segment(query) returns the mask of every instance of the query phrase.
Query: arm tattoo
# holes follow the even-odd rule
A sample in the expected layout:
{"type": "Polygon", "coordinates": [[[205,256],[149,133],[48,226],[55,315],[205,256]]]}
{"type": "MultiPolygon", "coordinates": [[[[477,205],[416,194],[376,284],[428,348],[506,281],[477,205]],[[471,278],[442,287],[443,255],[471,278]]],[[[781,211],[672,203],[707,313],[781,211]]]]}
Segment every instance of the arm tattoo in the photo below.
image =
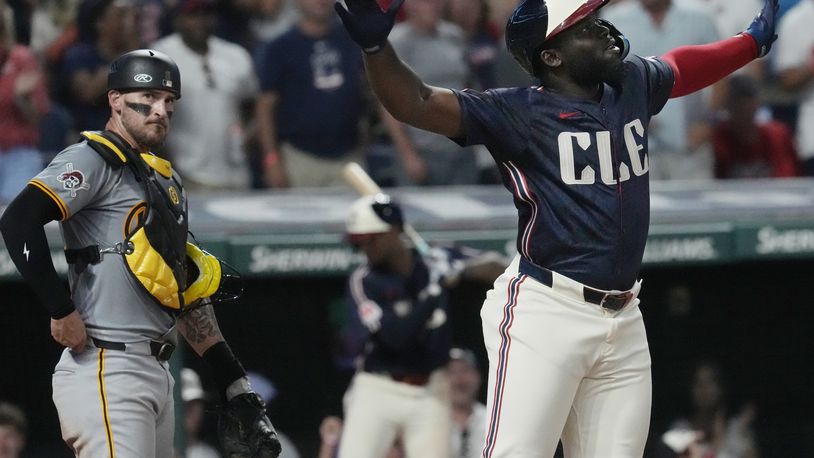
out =
{"type": "Polygon", "coordinates": [[[213,308],[211,304],[207,304],[191,311],[179,319],[179,330],[191,345],[199,344],[209,339],[223,340],[223,338],[216,319],[213,308]]]}

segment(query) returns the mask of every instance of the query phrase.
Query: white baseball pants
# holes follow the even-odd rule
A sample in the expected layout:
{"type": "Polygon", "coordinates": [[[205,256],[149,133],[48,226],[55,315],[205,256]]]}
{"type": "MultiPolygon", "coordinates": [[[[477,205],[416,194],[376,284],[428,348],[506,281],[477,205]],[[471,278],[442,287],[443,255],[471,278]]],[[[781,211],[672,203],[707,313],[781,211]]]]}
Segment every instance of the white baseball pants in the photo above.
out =
{"type": "Polygon", "coordinates": [[[385,375],[357,372],[345,397],[345,421],[339,447],[338,458],[384,458],[397,436],[401,436],[406,458],[448,458],[450,453],[451,417],[448,382],[444,369],[434,371],[427,386],[414,386],[394,381],[385,375]]]}
{"type": "Polygon", "coordinates": [[[490,363],[488,386],[487,431],[483,453],[484,458],[552,457],[561,438],[565,456],[569,458],[606,457],[611,458],[642,457],[648,432],[651,403],[651,362],[643,320],[636,298],[617,313],[584,301],[581,296],[582,285],[555,273],[552,287],[545,286],[532,278],[518,273],[517,257],[487,294],[481,313],[485,343],[490,363]]]}

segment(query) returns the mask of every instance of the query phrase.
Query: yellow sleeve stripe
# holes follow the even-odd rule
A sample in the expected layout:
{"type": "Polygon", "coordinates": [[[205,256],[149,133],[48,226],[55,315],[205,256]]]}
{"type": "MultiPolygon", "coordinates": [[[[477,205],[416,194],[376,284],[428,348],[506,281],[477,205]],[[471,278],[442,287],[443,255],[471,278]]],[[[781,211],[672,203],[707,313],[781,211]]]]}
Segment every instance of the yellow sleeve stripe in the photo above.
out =
{"type": "Polygon", "coordinates": [[[127,163],[127,157],[123,154],[119,148],[102,135],[96,134],[89,131],[84,131],[81,135],[87,138],[103,144],[112,150],[119,158],[123,163],[127,163]]]}
{"type": "Polygon", "coordinates": [[[36,187],[42,191],[52,199],[57,205],[60,211],[61,215],[61,220],[63,221],[67,219],[69,215],[69,211],[67,206],[61,198],[52,190],[46,185],[40,181],[35,179],[29,180],[29,184],[36,187]]]}
{"type": "Polygon", "coordinates": [[[99,349],[98,358],[99,358],[98,371],[98,380],[101,403],[107,443],[108,449],[108,454],[109,458],[115,458],[115,448],[113,438],[112,428],[110,422],[104,380],[104,357],[105,349],[99,349]]]}

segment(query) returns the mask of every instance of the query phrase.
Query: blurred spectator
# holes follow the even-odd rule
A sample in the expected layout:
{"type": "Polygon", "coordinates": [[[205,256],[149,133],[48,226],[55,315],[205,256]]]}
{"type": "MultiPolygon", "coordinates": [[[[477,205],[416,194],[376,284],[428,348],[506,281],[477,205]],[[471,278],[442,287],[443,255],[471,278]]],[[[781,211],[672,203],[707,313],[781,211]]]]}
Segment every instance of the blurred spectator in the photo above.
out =
{"type": "Polygon", "coordinates": [[[486,414],[486,406],[477,400],[482,381],[475,356],[471,350],[458,348],[453,348],[450,352],[450,360],[447,367],[451,390],[452,412],[453,417],[452,436],[452,458],[480,458],[485,438],[486,414]]]}
{"type": "Polygon", "coordinates": [[[343,426],[341,418],[334,416],[328,416],[323,419],[319,427],[320,441],[320,447],[318,453],[317,458],[335,458],[343,426]]]}
{"type": "Polygon", "coordinates": [[[187,189],[246,189],[249,185],[248,161],[244,146],[244,127],[241,117],[241,107],[256,96],[258,87],[251,57],[241,46],[213,36],[216,21],[215,0],[182,0],[178,5],[174,22],[176,32],[154,43],[152,47],[173,57],[181,72],[184,95],[183,101],[176,105],[172,128],[166,140],[167,152],[174,165],[183,177],[187,189]]]}
{"type": "MultiPolygon", "coordinates": [[[[464,88],[471,79],[467,59],[467,47],[463,31],[457,25],[441,20],[446,0],[412,0],[404,4],[407,20],[394,26],[389,38],[390,42],[405,63],[428,84],[441,87],[464,88]]],[[[478,183],[479,171],[474,150],[470,147],[463,148],[444,136],[412,127],[398,121],[383,109],[379,109],[402,166],[397,180],[398,184],[431,185],[460,185],[478,183]]]]}
{"type": "Polygon", "coordinates": [[[774,61],[779,82],[784,89],[795,94],[800,103],[797,120],[796,137],[799,156],[803,163],[807,175],[814,176],[814,106],[814,26],[814,0],[802,0],[781,18],[778,31],[779,38],[774,48],[774,61]]]}
{"type": "Polygon", "coordinates": [[[62,65],[62,79],[68,86],[66,105],[73,118],[75,128],[80,131],[97,129],[106,123],[109,117],[109,108],[107,104],[107,77],[110,62],[118,55],[138,47],[139,39],[136,24],[136,13],[130,0],[82,0],[77,17],[79,41],[67,50],[62,65]]]}
{"type": "Polygon", "coordinates": [[[136,13],[136,28],[141,43],[151,43],[173,32],[168,20],[172,7],[178,4],[180,0],[131,0],[136,13]]]}
{"type": "Polygon", "coordinates": [[[754,458],[758,456],[754,434],[752,427],[755,417],[754,405],[748,404],[735,416],[727,419],[726,402],[726,389],[720,367],[711,361],[703,361],[696,364],[693,370],[692,383],[690,387],[691,403],[689,415],[674,422],[670,430],[662,437],[676,453],[702,458],[754,458]],[[682,436],[685,440],[675,440],[682,436]]]}
{"type": "MultiPolygon", "coordinates": [[[[259,373],[252,371],[248,371],[247,374],[252,388],[260,395],[267,405],[267,409],[278,395],[278,391],[272,382],[265,376],[259,373]]],[[[277,433],[282,449],[282,451],[278,458],[300,458],[300,454],[297,448],[289,438],[277,428],[277,433]]]]}
{"type": "MultiPolygon", "coordinates": [[[[467,46],[466,57],[469,68],[469,79],[465,86],[480,90],[497,87],[496,65],[500,49],[506,46],[500,36],[500,28],[496,26],[491,19],[488,0],[448,0],[448,15],[451,22],[457,25],[463,30],[467,46]]],[[[487,149],[478,144],[474,149],[476,164],[479,171],[478,183],[485,184],[495,184],[500,182],[499,172],[487,149]]]]}
{"type": "Polygon", "coordinates": [[[215,447],[201,440],[200,434],[205,415],[208,398],[202,386],[199,376],[192,368],[181,368],[181,396],[184,402],[184,421],[186,444],[185,458],[220,458],[220,455],[215,447]]]}
{"type": "Polygon", "coordinates": [[[760,103],[757,84],[751,77],[744,75],[736,75],[731,77],[728,83],[727,99],[724,107],[726,119],[717,124],[713,136],[713,142],[716,160],[715,169],[717,178],[744,178],[789,177],[798,176],[798,164],[791,131],[782,123],[771,120],[763,121],[757,118],[760,103]]]}
{"type": "Polygon", "coordinates": [[[500,34],[497,27],[491,22],[487,0],[448,0],[448,15],[451,22],[457,25],[463,30],[467,46],[466,55],[470,76],[467,86],[479,90],[483,90],[496,87],[495,62],[498,52],[498,48],[504,44],[498,41],[500,34]]]}
{"type": "MultiPolygon", "coordinates": [[[[671,99],[660,113],[651,120],[649,141],[650,155],[650,175],[652,179],[708,179],[714,177],[714,160],[710,139],[712,128],[710,120],[712,109],[705,97],[705,90],[681,98],[671,99]]],[[[697,45],[715,42],[720,38],[713,17],[702,9],[687,7],[669,0],[638,0],[610,6],[602,10],[603,16],[609,20],[630,39],[632,46],[631,52],[643,56],[660,56],[681,45],[697,45]]]]}
{"type": "Polygon", "coordinates": [[[35,56],[27,46],[15,45],[7,20],[0,20],[0,202],[8,202],[25,187],[26,182],[42,169],[42,160],[38,145],[40,137],[39,121],[48,110],[49,103],[45,79],[35,56]]]}
{"type": "Polygon", "coordinates": [[[496,87],[527,87],[537,83],[535,79],[524,71],[516,62],[505,46],[504,32],[509,17],[512,13],[519,2],[515,0],[490,0],[492,22],[497,25],[499,34],[498,41],[501,45],[498,48],[498,53],[495,60],[495,67],[496,87]]]}
{"type": "Polygon", "coordinates": [[[341,171],[345,162],[360,159],[360,122],[365,111],[365,90],[361,55],[358,48],[338,22],[333,8],[334,0],[298,0],[301,16],[294,27],[267,45],[257,70],[260,77],[262,92],[256,103],[256,118],[260,148],[262,152],[267,185],[273,187],[331,186],[344,184],[341,171]]]}
{"type": "Polygon", "coordinates": [[[27,424],[26,416],[20,408],[7,402],[0,402],[0,458],[19,458],[26,444],[27,424]]]}
{"type": "Polygon", "coordinates": [[[760,10],[763,4],[763,0],[739,0],[736,2],[729,0],[677,0],[677,3],[689,7],[697,7],[704,8],[713,16],[719,32],[722,37],[730,37],[741,33],[752,21],[754,17],[754,12],[760,10]]]}
{"type": "Polygon", "coordinates": [[[255,51],[261,52],[265,44],[273,40],[287,31],[298,19],[298,11],[296,6],[294,0],[256,0],[255,14],[251,17],[249,26],[257,44],[255,51]]]}
{"type": "Polygon", "coordinates": [[[65,31],[75,19],[80,0],[31,0],[34,6],[31,19],[31,39],[29,45],[33,52],[39,56],[44,56],[48,47],[54,43],[65,31]]]}
{"type": "Polygon", "coordinates": [[[240,45],[249,50],[253,49],[255,43],[249,25],[251,17],[255,14],[255,8],[257,0],[222,0],[217,2],[217,15],[218,19],[216,35],[226,40],[240,45]]]}

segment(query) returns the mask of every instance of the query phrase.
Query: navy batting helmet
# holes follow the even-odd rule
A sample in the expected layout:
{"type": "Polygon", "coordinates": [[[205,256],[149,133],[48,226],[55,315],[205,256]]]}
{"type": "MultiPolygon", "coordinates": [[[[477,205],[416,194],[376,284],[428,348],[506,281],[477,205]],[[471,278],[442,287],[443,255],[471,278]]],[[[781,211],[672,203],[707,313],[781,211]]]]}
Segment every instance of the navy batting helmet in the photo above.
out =
{"type": "Polygon", "coordinates": [[[181,98],[181,83],[179,69],[173,60],[163,52],[147,49],[139,49],[121,55],[112,62],[108,76],[107,89],[120,91],[152,89],[166,90],[174,94],[177,98],[181,98]]]}
{"type": "MultiPolygon", "coordinates": [[[[606,4],[610,0],[524,0],[514,11],[507,22],[505,36],[507,48],[514,58],[529,74],[534,75],[534,61],[537,59],[543,43],[586,17],[606,4]]],[[[609,22],[603,20],[603,25],[609,28],[611,34],[617,41],[623,58],[627,55],[629,44],[622,34],[609,22]]]]}

